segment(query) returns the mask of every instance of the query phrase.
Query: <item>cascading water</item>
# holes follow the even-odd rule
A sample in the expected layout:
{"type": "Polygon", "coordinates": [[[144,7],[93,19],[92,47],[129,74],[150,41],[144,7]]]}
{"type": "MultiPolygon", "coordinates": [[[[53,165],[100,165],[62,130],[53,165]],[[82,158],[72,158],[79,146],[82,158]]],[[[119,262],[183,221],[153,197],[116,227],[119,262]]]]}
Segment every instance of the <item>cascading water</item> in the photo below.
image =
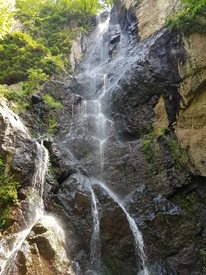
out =
{"type": "MultiPolygon", "coordinates": [[[[11,274],[10,270],[11,270],[18,252],[21,248],[26,239],[29,235],[33,227],[37,222],[41,221],[41,223],[46,225],[54,230],[59,233],[63,241],[64,235],[63,231],[56,221],[54,217],[50,216],[44,214],[44,207],[43,196],[45,179],[49,164],[49,155],[47,150],[44,146],[42,140],[40,145],[37,141],[36,144],[36,148],[37,156],[35,162],[35,169],[32,181],[32,187],[27,198],[28,202],[28,213],[31,214],[27,217],[22,216],[26,224],[26,228],[18,232],[5,235],[0,241],[0,274],[11,274]]],[[[12,112],[6,105],[7,104],[3,103],[0,109],[1,114],[4,119],[6,123],[5,135],[4,140],[9,144],[13,141],[7,140],[9,137],[9,133],[12,133],[24,135],[26,138],[30,138],[29,134],[17,115],[12,112]]],[[[10,147],[13,148],[14,152],[16,148],[10,147]]],[[[66,259],[66,253],[64,256],[66,259]]]]}
{"type": "Polygon", "coordinates": [[[148,270],[146,266],[146,256],[144,250],[144,244],[141,232],[139,230],[134,220],[129,214],[125,208],[122,203],[118,198],[104,183],[97,181],[96,180],[95,184],[99,185],[121,208],[122,210],[125,214],[127,219],[135,241],[135,249],[137,254],[140,258],[141,262],[140,263],[142,267],[141,275],[147,275],[149,274],[148,270]]]}
{"type": "Polygon", "coordinates": [[[97,199],[95,194],[91,186],[90,187],[92,199],[92,207],[93,225],[93,233],[91,243],[91,255],[90,255],[92,267],[95,269],[93,270],[100,270],[100,256],[101,258],[100,251],[100,226],[98,208],[97,203],[97,199]]]}
{"type": "Polygon", "coordinates": [[[43,201],[42,197],[44,188],[45,176],[48,168],[49,160],[48,152],[42,144],[36,143],[37,149],[37,156],[35,168],[35,172],[33,177],[32,186],[33,190],[30,195],[28,204],[31,209],[34,208],[32,217],[29,217],[29,221],[27,221],[28,225],[26,229],[14,234],[8,235],[0,242],[0,265],[1,269],[0,274],[4,274],[8,270],[6,269],[11,267],[9,263],[14,260],[17,253],[33,227],[37,222],[40,219],[44,217],[44,210],[43,201]]]}
{"type": "MultiPolygon", "coordinates": [[[[107,118],[103,112],[102,101],[107,91],[107,87],[109,56],[106,50],[103,42],[104,36],[107,32],[109,25],[109,17],[101,22],[101,15],[99,15],[97,27],[93,34],[93,43],[88,49],[89,54],[82,63],[80,71],[75,77],[77,81],[82,84],[82,90],[88,91],[85,96],[82,92],[82,97],[86,99],[82,101],[82,112],[69,134],[64,142],[71,153],[78,157],[79,157],[79,148],[75,152],[75,148],[82,145],[82,143],[86,143],[92,149],[86,153],[86,157],[82,156],[82,166],[86,165],[86,169],[90,170],[93,164],[94,168],[90,171],[91,175],[86,182],[90,185],[89,189],[91,194],[91,204],[93,224],[93,231],[91,241],[91,256],[90,258],[92,274],[101,274],[101,251],[100,220],[100,216],[98,212],[98,207],[97,198],[92,186],[99,185],[113,201],[118,204],[124,213],[128,222],[134,238],[134,244],[138,258],[140,259],[141,273],[143,275],[148,275],[149,273],[146,266],[146,256],[144,250],[144,244],[142,236],[134,220],[129,214],[126,209],[114,193],[110,190],[106,184],[102,183],[104,180],[104,151],[107,141],[113,132],[113,122],[107,118]],[[88,162],[88,157],[92,158],[94,154],[94,161],[91,166],[88,162]],[[100,182],[94,178],[101,180],[100,182]]],[[[120,58],[121,59],[124,51],[121,51],[120,58]]]]}

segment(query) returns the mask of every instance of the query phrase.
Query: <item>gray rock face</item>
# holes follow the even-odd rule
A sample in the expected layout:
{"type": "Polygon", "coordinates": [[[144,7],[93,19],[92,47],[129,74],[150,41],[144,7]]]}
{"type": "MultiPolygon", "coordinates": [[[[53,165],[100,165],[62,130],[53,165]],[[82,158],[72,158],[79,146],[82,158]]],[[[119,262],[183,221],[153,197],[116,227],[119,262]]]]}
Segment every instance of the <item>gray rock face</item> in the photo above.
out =
{"type": "Polygon", "coordinates": [[[172,53],[172,49],[178,46],[177,42],[175,42],[175,37],[170,35],[167,30],[162,30],[159,34],[139,44],[127,58],[125,61],[121,60],[114,62],[112,74],[109,78],[111,82],[108,86],[108,90],[104,100],[104,112],[114,120],[118,135],[123,140],[129,140],[136,139],[146,133],[151,129],[154,115],[153,113],[153,109],[160,95],[165,99],[169,121],[169,126],[172,126],[176,119],[176,114],[178,113],[180,101],[180,97],[177,90],[178,80],[177,66],[174,65],[177,56],[172,53]],[[125,62],[123,66],[121,62],[125,62]]]}

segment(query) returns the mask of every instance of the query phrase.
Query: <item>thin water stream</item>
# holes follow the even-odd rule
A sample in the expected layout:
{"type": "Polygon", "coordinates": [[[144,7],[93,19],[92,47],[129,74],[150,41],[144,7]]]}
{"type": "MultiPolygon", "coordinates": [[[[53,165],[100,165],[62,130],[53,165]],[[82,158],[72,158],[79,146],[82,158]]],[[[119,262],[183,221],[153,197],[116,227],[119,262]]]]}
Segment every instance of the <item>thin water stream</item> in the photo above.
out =
{"type": "Polygon", "coordinates": [[[123,205],[121,201],[111,189],[102,182],[98,181],[96,181],[95,184],[99,185],[113,200],[113,201],[117,203],[125,214],[131,230],[134,238],[135,244],[135,249],[138,257],[139,256],[140,257],[142,269],[141,274],[143,275],[147,275],[149,274],[148,270],[146,266],[146,260],[147,262],[146,255],[144,249],[144,244],[142,235],[136,224],[134,220],[127,211],[123,205]]]}
{"type": "MultiPolygon", "coordinates": [[[[43,195],[44,189],[45,179],[49,164],[49,154],[47,150],[44,146],[42,140],[41,143],[36,142],[36,152],[37,156],[35,160],[35,171],[33,176],[31,190],[29,194],[27,199],[28,205],[28,213],[30,213],[30,217],[24,217],[22,214],[22,217],[27,225],[23,230],[15,233],[11,233],[6,235],[1,238],[0,243],[0,274],[10,274],[10,269],[15,260],[16,256],[18,252],[21,248],[24,242],[27,238],[35,224],[39,221],[48,226],[50,226],[55,229],[56,232],[61,232],[62,238],[64,235],[63,231],[56,221],[54,217],[45,214],[44,209],[43,195]]],[[[17,115],[12,112],[6,105],[6,103],[3,103],[0,109],[1,114],[6,122],[6,126],[4,140],[7,144],[8,147],[12,143],[9,139],[11,133],[12,138],[21,133],[26,137],[24,138],[30,138],[29,134],[27,130],[17,115]]],[[[15,148],[11,147],[14,151],[13,152],[14,154],[15,148]]]]}
{"type": "Polygon", "coordinates": [[[4,274],[4,273],[9,266],[9,262],[15,259],[16,255],[21,248],[22,244],[30,233],[34,225],[41,219],[47,218],[44,214],[44,210],[43,197],[42,199],[44,188],[45,177],[48,167],[49,161],[49,157],[48,152],[45,147],[37,142],[36,144],[37,148],[37,156],[35,168],[35,171],[32,182],[32,190],[30,193],[28,200],[28,205],[30,209],[27,210],[32,213],[32,217],[27,217],[29,218],[27,228],[19,232],[12,234],[6,235],[0,242],[0,265],[1,269],[0,274],[4,274]]]}

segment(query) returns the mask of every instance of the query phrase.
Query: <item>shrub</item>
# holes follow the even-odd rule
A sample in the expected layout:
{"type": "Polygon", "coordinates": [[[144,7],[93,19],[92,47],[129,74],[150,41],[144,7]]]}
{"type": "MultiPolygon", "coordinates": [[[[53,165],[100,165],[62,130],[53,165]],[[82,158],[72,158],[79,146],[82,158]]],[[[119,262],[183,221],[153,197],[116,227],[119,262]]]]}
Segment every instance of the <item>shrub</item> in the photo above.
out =
{"type": "Polygon", "coordinates": [[[12,110],[18,114],[22,113],[28,110],[30,106],[30,104],[24,96],[24,92],[20,84],[18,84],[18,87],[13,87],[0,85],[0,95],[8,100],[9,106],[12,110]]]}
{"type": "Polygon", "coordinates": [[[55,134],[58,124],[56,118],[54,116],[50,116],[48,120],[48,132],[50,136],[51,134],[51,136],[55,134]]]}
{"type": "Polygon", "coordinates": [[[193,32],[199,32],[201,33],[206,32],[206,0],[181,0],[180,3],[179,7],[179,11],[174,15],[169,18],[168,18],[166,23],[170,30],[177,29],[181,31],[186,34],[189,34],[193,32]]]}
{"type": "Polygon", "coordinates": [[[48,75],[45,74],[42,69],[36,69],[32,68],[28,70],[28,79],[25,83],[24,82],[22,87],[24,91],[24,94],[29,95],[34,92],[39,90],[40,86],[41,85],[48,79],[48,75]]]}
{"type": "Polygon", "coordinates": [[[64,107],[59,101],[55,100],[52,96],[48,94],[44,94],[43,97],[43,98],[45,102],[45,103],[51,107],[59,109],[63,109],[64,107]]]}

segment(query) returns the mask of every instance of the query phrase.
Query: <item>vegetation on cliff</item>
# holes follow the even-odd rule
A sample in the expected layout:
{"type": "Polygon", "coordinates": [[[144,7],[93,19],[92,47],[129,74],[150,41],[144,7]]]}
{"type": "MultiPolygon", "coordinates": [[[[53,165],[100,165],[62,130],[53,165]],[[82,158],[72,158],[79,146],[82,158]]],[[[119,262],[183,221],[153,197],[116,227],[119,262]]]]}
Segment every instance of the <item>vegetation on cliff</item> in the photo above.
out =
{"type": "Polygon", "coordinates": [[[1,38],[7,33],[11,30],[12,25],[14,22],[14,13],[9,2],[4,0],[0,0],[0,15],[1,13],[0,22],[0,38],[1,38]]]}
{"type": "Polygon", "coordinates": [[[186,34],[189,34],[193,32],[197,32],[201,33],[206,32],[206,0],[181,0],[180,3],[179,7],[178,12],[167,20],[167,24],[170,29],[177,29],[181,31],[186,34]]]}
{"type": "Polygon", "coordinates": [[[2,159],[0,159],[0,231],[4,229],[6,226],[8,212],[10,208],[13,204],[17,202],[18,198],[17,191],[17,189],[19,185],[16,181],[14,181],[12,177],[10,177],[7,175],[5,175],[5,167],[4,163],[2,159]]]}
{"type": "Polygon", "coordinates": [[[16,0],[16,6],[15,11],[8,3],[0,0],[0,9],[1,13],[0,26],[0,84],[5,84],[10,85],[15,83],[24,82],[22,87],[26,94],[32,93],[38,90],[39,86],[51,76],[63,77],[69,70],[70,66],[68,57],[70,53],[72,40],[76,37],[77,33],[88,31],[92,25],[92,17],[101,9],[103,5],[109,4],[109,0],[102,1],[101,5],[98,0],[74,0],[76,1],[60,0],[56,1],[50,0],[42,0],[38,1],[28,0],[16,0]]]}

